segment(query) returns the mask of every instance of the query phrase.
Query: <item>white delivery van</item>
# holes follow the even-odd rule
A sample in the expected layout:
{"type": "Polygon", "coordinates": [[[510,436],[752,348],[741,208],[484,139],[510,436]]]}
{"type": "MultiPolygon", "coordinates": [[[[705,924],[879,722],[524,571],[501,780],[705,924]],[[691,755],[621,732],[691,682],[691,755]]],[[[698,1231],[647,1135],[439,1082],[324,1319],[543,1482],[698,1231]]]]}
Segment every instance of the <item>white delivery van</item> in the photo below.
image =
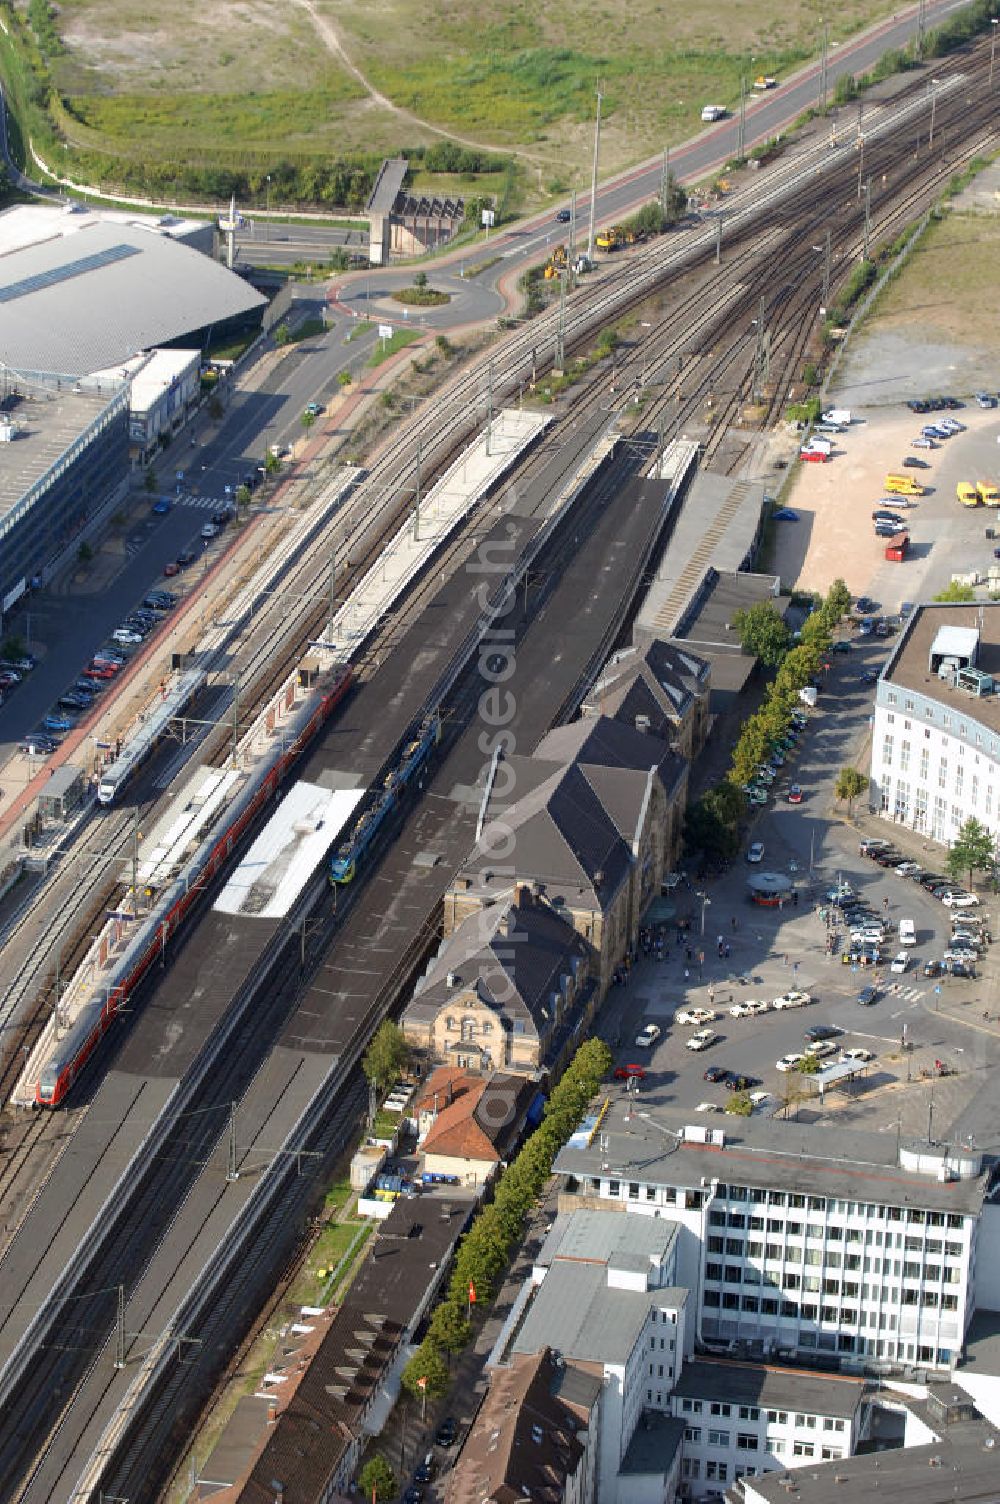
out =
{"type": "Polygon", "coordinates": [[[845,409],[833,408],[822,413],[822,421],[845,426],[851,426],[853,419],[851,410],[845,409]]]}
{"type": "Polygon", "coordinates": [[[702,122],[714,122],[719,120],[725,118],[727,112],[725,106],[713,105],[707,105],[702,108],[701,117],[702,122]]]}
{"type": "Polygon", "coordinates": [[[904,946],[913,946],[917,944],[917,939],[914,921],[911,919],[903,919],[899,920],[898,929],[898,935],[899,943],[904,946]]]}

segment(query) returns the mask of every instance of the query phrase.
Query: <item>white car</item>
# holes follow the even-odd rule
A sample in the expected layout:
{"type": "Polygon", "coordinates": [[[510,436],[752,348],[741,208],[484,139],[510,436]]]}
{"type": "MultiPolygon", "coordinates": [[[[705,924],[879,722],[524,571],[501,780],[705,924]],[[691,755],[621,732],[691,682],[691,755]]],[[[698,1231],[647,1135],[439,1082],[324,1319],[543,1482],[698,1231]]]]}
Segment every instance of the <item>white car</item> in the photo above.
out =
{"type": "Polygon", "coordinates": [[[776,1068],[779,1072],[786,1073],[797,1069],[802,1063],[805,1057],[800,1053],[790,1053],[780,1058],[776,1063],[776,1068]]]}
{"type": "Polygon", "coordinates": [[[700,1113],[717,1113],[723,1110],[719,1105],[714,1102],[706,1101],[698,1104],[695,1110],[700,1113]]]}
{"type": "Polygon", "coordinates": [[[652,1024],[647,1024],[637,1036],[635,1040],[635,1045],[640,1048],[651,1048],[655,1042],[659,1039],[661,1032],[659,1026],[652,1024]]]}
{"type": "Polygon", "coordinates": [[[204,523],[200,531],[201,539],[208,540],[215,538],[218,534],[220,530],[219,526],[211,521],[204,523]]]}
{"type": "Polygon", "coordinates": [[[771,1099],[770,1094],[762,1090],[751,1091],[749,1097],[752,1109],[757,1109],[762,1107],[768,1103],[771,1099]]]}
{"type": "Polygon", "coordinates": [[[937,447],[931,439],[923,436],[920,436],[911,441],[911,447],[921,449],[928,449],[932,450],[937,447]]]}
{"type": "Polygon", "coordinates": [[[918,863],[907,861],[902,863],[894,869],[897,876],[901,876],[908,877],[920,872],[922,869],[918,863]]]}
{"type": "Polygon", "coordinates": [[[769,1011],[771,1006],[769,1002],[761,1000],[747,1000],[732,1005],[729,1010],[731,1016],[735,1018],[755,1016],[769,1011]]]}
{"type": "Polygon", "coordinates": [[[871,1063],[876,1057],[872,1051],[864,1047],[852,1047],[841,1051],[840,1060],[844,1063],[871,1063]]]}
{"type": "Polygon", "coordinates": [[[837,1052],[837,1046],[827,1039],[826,1041],[818,1041],[810,1043],[807,1047],[806,1053],[816,1059],[824,1059],[829,1057],[837,1052]]]}
{"type": "Polygon", "coordinates": [[[674,1022],[679,1025],[703,1025],[715,1020],[718,1015],[714,1010],[702,1007],[694,1007],[680,1010],[674,1015],[674,1022]]]}
{"type": "Polygon", "coordinates": [[[774,1010],[778,1011],[805,1006],[811,1002],[811,995],[804,991],[793,990],[774,999],[771,1005],[774,1010]]]}
{"type": "Polygon", "coordinates": [[[909,962],[909,955],[904,951],[897,954],[891,963],[890,968],[891,973],[899,975],[903,974],[907,971],[909,962]]]}
{"type": "Polygon", "coordinates": [[[759,841],[755,841],[749,846],[746,856],[747,863],[758,864],[762,861],[764,853],[764,844],[759,841]]]}
{"type": "Polygon", "coordinates": [[[708,1049],[719,1040],[719,1036],[712,1028],[703,1028],[698,1031],[686,1041],[686,1047],[693,1051],[702,1051],[708,1049]]]}
{"type": "Polygon", "coordinates": [[[942,899],[943,904],[950,908],[961,908],[978,906],[980,900],[976,895],[961,891],[954,891],[944,895],[942,899]]]}
{"type": "Polygon", "coordinates": [[[142,643],[143,639],[140,634],[126,628],[120,628],[111,633],[113,641],[126,645],[138,645],[142,643]]]}

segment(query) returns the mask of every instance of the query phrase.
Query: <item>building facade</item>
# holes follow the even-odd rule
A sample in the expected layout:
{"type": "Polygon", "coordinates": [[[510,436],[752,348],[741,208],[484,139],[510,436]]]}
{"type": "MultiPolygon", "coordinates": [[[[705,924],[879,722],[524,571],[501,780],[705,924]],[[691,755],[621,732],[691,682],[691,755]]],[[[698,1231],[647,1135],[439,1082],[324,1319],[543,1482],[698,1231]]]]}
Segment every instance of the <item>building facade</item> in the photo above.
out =
{"type": "Polygon", "coordinates": [[[991,1176],[978,1153],[918,1143],[886,1144],[885,1136],[749,1119],[721,1130],[687,1126],[678,1110],[658,1109],[654,1117],[678,1147],[657,1157],[636,1133],[633,1109],[618,1101],[602,1121],[602,1147],[568,1144],[555,1162],[569,1189],[591,1206],[610,1200],[639,1214],[670,1217],[682,1227],[677,1280],[691,1289],[697,1340],[709,1344],[746,1343],[755,1356],[827,1353],[847,1362],[949,1369],[957,1362],[974,1309],[980,1217],[991,1176]]]}
{"type": "Polygon", "coordinates": [[[871,765],[871,805],[882,817],[941,843],[951,843],[966,820],[974,815],[997,836],[1000,829],[1000,604],[977,606],[929,605],[917,607],[907,623],[876,686],[871,765]]]}

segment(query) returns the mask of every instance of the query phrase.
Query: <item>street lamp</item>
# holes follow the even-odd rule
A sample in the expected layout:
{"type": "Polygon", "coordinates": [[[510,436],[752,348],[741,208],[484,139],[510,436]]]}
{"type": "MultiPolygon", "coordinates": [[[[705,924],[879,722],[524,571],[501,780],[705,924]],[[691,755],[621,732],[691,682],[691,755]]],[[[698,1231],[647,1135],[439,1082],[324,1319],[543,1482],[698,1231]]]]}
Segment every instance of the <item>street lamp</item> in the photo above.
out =
{"type": "Polygon", "coordinates": [[[930,80],[931,86],[931,113],[929,137],[929,148],[933,147],[937,93],[940,80],[935,78],[930,80]]]}
{"type": "Polygon", "coordinates": [[[1000,19],[996,18],[991,18],[991,46],[989,76],[989,87],[992,88],[993,82],[996,45],[997,29],[1000,24],[1000,19]]]}
{"type": "Polygon", "coordinates": [[[265,240],[269,240],[269,223],[270,201],[270,195],[271,175],[267,174],[265,178],[266,190],[266,209],[264,231],[265,229],[265,240]]]}
{"type": "Polygon", "coordinates": [[[708,896],[704,891],[700,891],[695,894],[701,901],[700,932],[701,937],[704,937],[706,920],[706,908],[711,905],[711,901],[708,896]]]}

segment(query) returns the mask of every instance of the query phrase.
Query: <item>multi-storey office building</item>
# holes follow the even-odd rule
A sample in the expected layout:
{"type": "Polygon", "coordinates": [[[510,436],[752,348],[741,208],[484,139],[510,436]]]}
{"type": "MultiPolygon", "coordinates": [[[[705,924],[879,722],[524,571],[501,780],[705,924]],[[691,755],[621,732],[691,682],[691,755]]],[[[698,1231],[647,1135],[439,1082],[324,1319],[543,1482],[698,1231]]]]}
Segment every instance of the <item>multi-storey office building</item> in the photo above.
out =
{"type": "MultiPolygon", "coordinates": [[[[749,1343],[761,1355],[837,1354],[847,1362],[951,1367],[957,1358],[975,1306],[980,1217],[991,1180],[977,1152],[839,1129],[743,1118],[721,1128],[688,1125],[680,1109],[658,1108],[637,1112],[633,1102],[613,1102],[596,1136],[578,1135],[561,1151],[555,1166],[568,1191],[590,1206],[613,1200],[635,1213],[671,1218],[679,1227],[676,1281],[689,1289],[697,1344],[749,1343]]],[[[990,1265],[983,1276],[984,1304],[996,1304],[990,1265]]]]}

